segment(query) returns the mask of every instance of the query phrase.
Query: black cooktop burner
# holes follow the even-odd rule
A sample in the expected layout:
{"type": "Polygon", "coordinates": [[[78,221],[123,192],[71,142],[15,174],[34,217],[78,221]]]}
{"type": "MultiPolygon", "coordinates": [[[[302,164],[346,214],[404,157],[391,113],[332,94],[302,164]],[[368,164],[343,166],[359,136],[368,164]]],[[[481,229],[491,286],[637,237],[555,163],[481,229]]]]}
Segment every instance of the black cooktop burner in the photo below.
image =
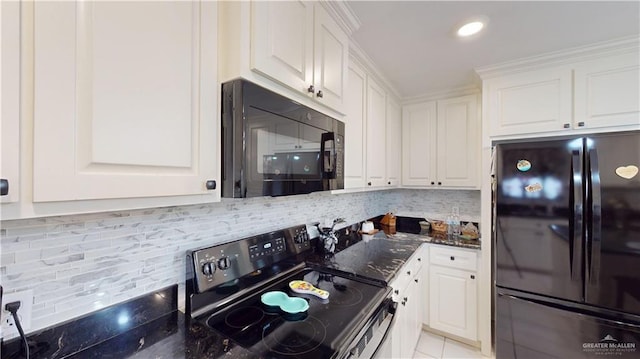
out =
{"type": "Polygon", "coordinates": [[[244,329],[259,322],[264,316],[263,310],[257,307],[241,307],[229,312],[225,318],[225,324],[232,328],[240,329],[244,329]]]}
{"type": "Polygon", "coordinates": [[[281,330],[281,326],[287,320],[281,317],[278,317],[268,324],[263,331],[262,340],[265,345],[270,348],[272,352],[284,355],[291,356],[306,354],[315,350],[323,343],[327,335],[326,328],[322,322],[316,318],[312,317],[308,317],[293,330],[281,330]]]}
{"type": "Polygon", "coordinates": [[[289,275],[270,287],[260,290],[220,311],[208,318],[207,325],[235,341],[242,346],[263,357],[294,358],[331,358],[348,343],[344,343],[347,338],[373,308],[378,305],[387,292],[386,288],[320,272],[310,269],[304,269],[296,273],[289,275]],[[289,295],[303,298],[309,302],[309,309],[300,315],[289,315],[280,311],[276,311],[262,304],[260,297],[263,293],[274,290],[283,291],[289,295]],[[291,291],[287,283],[293,280],[304,280],[330,293],[327,300],[308,295],[299,294],[291,291]]]}

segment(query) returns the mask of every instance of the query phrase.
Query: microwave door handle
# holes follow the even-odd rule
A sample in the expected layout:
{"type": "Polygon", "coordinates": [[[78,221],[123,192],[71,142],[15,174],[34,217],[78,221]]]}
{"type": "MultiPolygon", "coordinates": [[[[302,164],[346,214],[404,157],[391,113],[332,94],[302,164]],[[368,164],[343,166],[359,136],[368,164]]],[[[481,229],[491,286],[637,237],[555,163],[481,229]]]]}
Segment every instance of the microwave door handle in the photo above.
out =
{"type": "Polygon", "coordinates": [[[321,169],[323,178],[333,178],[335,171],[335,161],[332,160],[332,154],[335,153],[335,136],[334,132],[326,132],[321,135],[321,147],[320,151],[322,160],[321,161],[321,169]],[[326,144],[328,141],[332,141],[332,146],[330,154],[327,157],[326,152],[326,144]],[[328,168],[324,166],[328,166],[328,168]]]}

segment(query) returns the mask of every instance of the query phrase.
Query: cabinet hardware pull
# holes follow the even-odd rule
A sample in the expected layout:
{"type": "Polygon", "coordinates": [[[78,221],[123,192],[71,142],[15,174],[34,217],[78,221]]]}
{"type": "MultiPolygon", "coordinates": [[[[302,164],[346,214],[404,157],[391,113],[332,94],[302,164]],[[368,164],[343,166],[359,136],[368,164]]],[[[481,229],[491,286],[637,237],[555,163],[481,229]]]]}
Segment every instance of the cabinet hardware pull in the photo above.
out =
{"type": "Polygon", "coordinates": [[[580,121],[579,123],[578,121],[578,126],[581,127],[582,127],[586,124],[584,122],[580,121]]]}
{"type": "Polygon", "coordinates": [[[405,303],[408,302],[408,297],[404,297],[403,299],[405,303]]]}
{"type": "Polygon", "coordinates": [[[322,98],[323,98],[323,93],[320,89],[317,93],[317,97],[322,98]]]}
{"type": "Polygon", "coordinates": [[[403,301],[400,303],[404,306],[407,304],[405,303],[407,302],[403,301]]]}
{"type": "Polygon", "coordinates": [[[434,183],[432,180],[431,185],[435,185],[435,181],[434,183]]]}
{"type": "Polygon", "coordinates": [[[442,182],[438,182],[438,185],[442,185],[442,182]]]}
{"type": "Polygon", "coordinates": [[[413,280],[417,283],[419,282],[419,281],[417,277],[416,279],[413,280]]]}
{"type": "Polygon", "coordinates": [[[391,182],[389,180],[388,185],[391,185],[391,182]]]}
{"type": "Polygon", "coordinates": [[[395,294],[399,294],[399,290],[397,289],[395,290],[394,291],[395,294]]]}
{"type": "Polygon", "coordinates": [[[310,93],[314,93],[315,91],[315,87],[312,85],[311,84],[307,90],[310,93]]]}
{"type": "Polygon", "coordinates": [[[407,271],[407,275],[411,275],[411,271],[407,271]]]}
{"type": "Polygon", "coordinates": [[[0,179],[0,195],[3,196],[8,195],[9,191],[9,181],[6,179],[0,179]]]}
{"type": "Polygon", "coordinates": [[[216,188],[216,181],[214,180],[207,180],[206,183],[206,189],[209,190],[215,190],[216,188]]]}
{"type": "Polygon", "coordinates": [[[567,129],[570,128],[570,124],[569,123],[565,123],[563,126],[563,128],[567,129]]]}
{"type": "Polygon", "coordinates": [[[417,258],[418,261],[421,261],[421,258],[417,258]]]}
{"type": "Polygon", "coordinates": [[[470,275],[471,280],[472,279],[475,279],[475,276],[474,275],[470,275]]]}
{"type": "Polygon", "coordinates": [[[452,256],[451,255],[450,260],[454,261],[452,260],[455,260],[455,258],[456,257],[452,256]]]}
{"type": "Polygon", "coordinates": [[[368,186],[371,186],[373,184],[370,182],[368,182],[368,186]]]}

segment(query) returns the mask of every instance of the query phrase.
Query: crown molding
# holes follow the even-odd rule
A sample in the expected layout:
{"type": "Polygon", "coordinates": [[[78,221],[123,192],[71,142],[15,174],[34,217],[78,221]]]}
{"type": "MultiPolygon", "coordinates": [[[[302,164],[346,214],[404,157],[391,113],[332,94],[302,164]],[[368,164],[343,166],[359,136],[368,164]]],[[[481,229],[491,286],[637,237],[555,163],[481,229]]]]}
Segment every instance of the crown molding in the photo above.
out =
{"type": "Polygon", "coordinates": [[[564,50],[546,53],[539,55],[515,60],[493,65],[476,68],[475,72],[484,80],[497,76],[531,70],[545,67],[565,65],[582,61],[592,60],[607,56],[632,52],[638,52],[640,49],[640,35],[634,35],[583,46],[577,47],[564,50]]]}
{"type": "Polygon", "coordinates": [[[327,10],[332,18],[337,21],[338,25],[346,32],[349,37],[356,31],[358,30],[361,25],[360,20],[347,3],[343,1],[335,1],[321,0],[320,2],[323,7],[327,10]]]}
{"type": "Polygon", "coordinates": [[[400,102],[403,98],[398,91],[392,84],[383,74],[377,67],[375,63],[366,53],[355,40],[351,38],[350,41],[349,50],[351,59],[354,59],[360,66],[364,67],[368,74],[373,76],[378,82],[381,82],[386,89],[391,92],[394,97],[400,102]]]}
{"type": "Polygon", "coordinates": [[[420,95],[409,97],[404,98],[401,105],[409,105],[413,104],[426,102],[448,98],[477,94],[481,94],[481,86],[475,84],[464,86],[447,90],[428,93],[420,95]]]}

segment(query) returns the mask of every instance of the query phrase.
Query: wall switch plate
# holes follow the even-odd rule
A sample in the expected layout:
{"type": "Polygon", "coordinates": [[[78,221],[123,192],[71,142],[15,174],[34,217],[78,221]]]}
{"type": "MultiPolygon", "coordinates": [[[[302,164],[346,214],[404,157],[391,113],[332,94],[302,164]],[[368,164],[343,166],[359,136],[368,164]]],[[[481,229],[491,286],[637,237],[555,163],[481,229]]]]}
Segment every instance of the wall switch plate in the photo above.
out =
{"type": "Polygon", "coordinates": [[[5,309],[6,304],[18,301],[21,303],[17,313],[23,330],[26,335],[31,327],[31,323],[33,300],[33,290],[30,289],[25,291],[9,293],[3,293],[1,313],[0,317],[1,321],[0,337],[4,338],[5,340],[19,336],[19,333],[15,324],[13,317],[10,312],[5,309]]]}

